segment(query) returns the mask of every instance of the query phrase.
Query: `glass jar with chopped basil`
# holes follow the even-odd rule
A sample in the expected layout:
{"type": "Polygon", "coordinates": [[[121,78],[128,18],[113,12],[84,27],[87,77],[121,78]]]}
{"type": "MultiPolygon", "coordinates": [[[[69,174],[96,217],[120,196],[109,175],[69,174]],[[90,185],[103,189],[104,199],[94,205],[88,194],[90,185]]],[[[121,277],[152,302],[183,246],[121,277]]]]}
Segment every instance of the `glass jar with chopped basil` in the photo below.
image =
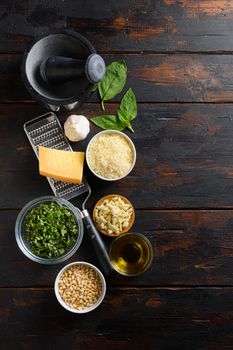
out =
{"type": "Polygon", "coordinates": [[[30,202],[20,212],[16,221],[16,239],[20,248],[28,257],[37,262],[48,264],[64,261],[68,258],[73,255],[81,243],[83,235],[83,228],[81,216],[79,210],[66,200],[50,196],[41,197],[30,202]]]}
{"type": "Polygon", "coordinates": [[[31,246],[34,253],[40,256],[51,258],[60,256],[66,252],[75,242],[78,231],[73,214],[66,208],[54,202],[46,204],[41,204],[37,207],[32,209],[27,215],[25,225],[26,237],[31,246]]]}

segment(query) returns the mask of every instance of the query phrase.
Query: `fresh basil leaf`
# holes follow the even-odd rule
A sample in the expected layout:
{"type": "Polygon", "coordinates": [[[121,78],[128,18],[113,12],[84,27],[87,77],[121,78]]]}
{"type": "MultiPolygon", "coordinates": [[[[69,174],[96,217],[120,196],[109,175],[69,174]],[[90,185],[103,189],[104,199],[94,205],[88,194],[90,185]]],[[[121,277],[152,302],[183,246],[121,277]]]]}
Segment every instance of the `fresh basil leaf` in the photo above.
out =
{"type": "Polygon", "coordinates": [[[130,120],[123,115],[119,109],[117,112],[117,117],[118,115],[119,119],[123,125],[124,125],[129,128],[133,133],[134,131],[131,124],[130,120]]]}
{"type": "Polygon", "coordinates": [[[137,114],[137,107],[136,98],[134,93],[130,87],[123,97],[121,101],[120,107],[117,114],[119,115],[120,120],[130,121],[136,118],[137,114]]]}
{"type": "Polygon", "coordinates": [[[117,112],[117,116],[118,116],[120,121],[124,124],[126,125],[129,121],[129,120],[122,112],[121,114],[120,108],[117,112]]]}
{"type": "Polygon", "coordinates": [[[125,94],[122,99],[121,102],[119,110],[118,109],[117,114],[121,122],[127,126],[133,133],[134,131],[130,122],[132,120],[137,116],[137,106],[135,94],[133,92],[131,88],[125,93],[125,94]]]}
{"type": "Polygon", "coordinates": [[[130,123],[126,126],[134,133],[134,129],[132,127],[131,123],[129,122],[130,123]]]}
{"type": "Polygon", "coordinates": [[[119,116],[111,115],[102,115],[98,116],[91,118],[91,120],[94,124],[103,129],[111,129],[120,131],[124,130],[125,126],[120,120],[118,117],[119,116]]]}
{"type": "Polygon", "coordinates": [[[121,92],[124,86],[126,81],[127,71],[127,67],[125,61],[121,60],[117,61],[115,61],[106,67],[106,69],[104,77],[98,84],[98,89],[101,99],[101,104],[104,111],[104,102],[113,98],[121,92]]]}

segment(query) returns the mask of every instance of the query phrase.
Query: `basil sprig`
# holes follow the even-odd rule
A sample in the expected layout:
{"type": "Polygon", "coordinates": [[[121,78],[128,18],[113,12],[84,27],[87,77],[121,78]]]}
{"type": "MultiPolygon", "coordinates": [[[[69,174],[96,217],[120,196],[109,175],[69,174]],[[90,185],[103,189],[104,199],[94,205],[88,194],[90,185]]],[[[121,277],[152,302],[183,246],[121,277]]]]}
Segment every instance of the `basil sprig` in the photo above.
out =
{"type": "MultiPolygon", "coordinates": [[[[115,115],[109,115],[107,114],[101,115],[91,118],[91,121],[96,125],[103,129],[110,129],[122,131],[127,127],[134,133],[133,127],[132,129],[131,121],[136,118],[137,114],[137,107],[136,98],[131,88],[124,94],[124,95],[121,101],[120,106],[115,115]]],[[[120,61],[115,61],[108,65],[103,79],[99,83],[94,85],[93,90],[94,91],[98,89],[101,100],[101,105],[103,110],[105,111],[104,102],[113,98],[121,92],[125,85],[126,80],[127,76],[127,68],[126,64],[124,60],[118,60],[120,61]]]]}
{"type": "Polygon", "coordinates": [[[125,94],[122,99],[120,104],[120,108],[117,111],[116,115],[102,115],[94,117],[91,120],[93,123],[103,129],[111,129],[121,131],[125,129],[125,127],[128,127],[133,133],[134,131],[132,127],[131,122],[131,121],[136,118],[137,114],[137,107],[135,94],[133,92],[131,88],[125,93],[125,94]]]}
{"type": "Polygon", "coordinates": [[[105,110],[104,103],[104,101],[107,101],[113,98],[121,92],[125,84],[127,75],[127,68],[126,64],[124,60],[118,60],[120,61],[115,61],[106,67],[104,78],[97,84],[99,93],[101,100],[101,105],[103,110],[105,110]]]}

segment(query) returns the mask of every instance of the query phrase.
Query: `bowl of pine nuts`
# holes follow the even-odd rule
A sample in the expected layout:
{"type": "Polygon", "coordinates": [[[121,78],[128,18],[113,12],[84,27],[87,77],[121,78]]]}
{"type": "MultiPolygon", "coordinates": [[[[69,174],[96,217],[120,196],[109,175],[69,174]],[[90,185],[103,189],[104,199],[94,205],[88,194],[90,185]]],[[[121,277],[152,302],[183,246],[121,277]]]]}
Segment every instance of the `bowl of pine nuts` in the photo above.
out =
{"type": "Polygon", "coordinates": [[[92,311],[98,307],[102,302],[105,296],[106,292],[106,284],[104,276],[98,268],[91,264],[86,262],[81,261],[79,262],[74,262],[67,265],[61,269],[56,278],[54,286],[55,294],[59,303],[67,310],[71,312],[81,314],[86,313],[92,311]]]}

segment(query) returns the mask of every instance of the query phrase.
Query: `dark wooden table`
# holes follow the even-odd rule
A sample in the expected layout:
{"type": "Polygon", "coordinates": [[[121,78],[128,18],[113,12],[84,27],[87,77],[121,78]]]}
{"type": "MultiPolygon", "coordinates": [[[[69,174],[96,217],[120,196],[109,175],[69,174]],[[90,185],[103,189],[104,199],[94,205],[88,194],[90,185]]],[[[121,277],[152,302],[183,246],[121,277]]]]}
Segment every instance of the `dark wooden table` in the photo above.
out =
{"type": "MultiPolygon", "coordinates": [[[[233,349],[233,1],[185,0],[137,0],[133,1],[125,0],[80,0],[10,1],[2,0],[0,6],[0,148],[1,169],[0,174],[0,226],[0,346],[2,350],[37,349],[76,349],[80,350],[101,349],[123,350],[166,349],[188,350],[193,349],[212,350],[233,349]],[[102,196],[109,193],[123,194],[131,200],[136,210],[136,219],[133,230],[142,233],[151,240],[154,248],[154,259],[152,268],[140,277],[130,278],[118,276],[108,280],[106,299],[95,312],[80,316],[66,312],[56,301],[53,288],[54,279],[64,264],[49,267],[36,264],[25,257],[18,248],[15,240],[14,225],[19,210],[31,199],[52,193],[47,181],[39,175],[37,161],[23,131],[23,123],[45,112],[45,108],[30,97],[21,80],[19,67],[23,52],[34,37],[42,32],[62,28],[73,29],[85,35],[108,63],[117,59],[125,59],[129,72],[126,87],[132,87],[137,97],[138,105],[138,117],[133,123],[135,133],[128,133],[136,145],[138,157],[136,165],[130,176],[117,183],[102,183],[87,173],[93,192],[88,209],[102,196]]],[[[94,94],[77,112],[90,117],[101,113],[98,96],[94,94]]],[[[99,264],[86,237],[79,252],[68,261],[84,260],[99,264]]],[[[106,104],[108,111],[116,111],[118,98],[106,104]]],[[[62,111],[57,114],[62,122],[70,114],[62,111]]],[[[92,125],[90,137],[100,130],[92,125]]],[[[78,146],[85,150],[87,140],[78,146]]]]}

